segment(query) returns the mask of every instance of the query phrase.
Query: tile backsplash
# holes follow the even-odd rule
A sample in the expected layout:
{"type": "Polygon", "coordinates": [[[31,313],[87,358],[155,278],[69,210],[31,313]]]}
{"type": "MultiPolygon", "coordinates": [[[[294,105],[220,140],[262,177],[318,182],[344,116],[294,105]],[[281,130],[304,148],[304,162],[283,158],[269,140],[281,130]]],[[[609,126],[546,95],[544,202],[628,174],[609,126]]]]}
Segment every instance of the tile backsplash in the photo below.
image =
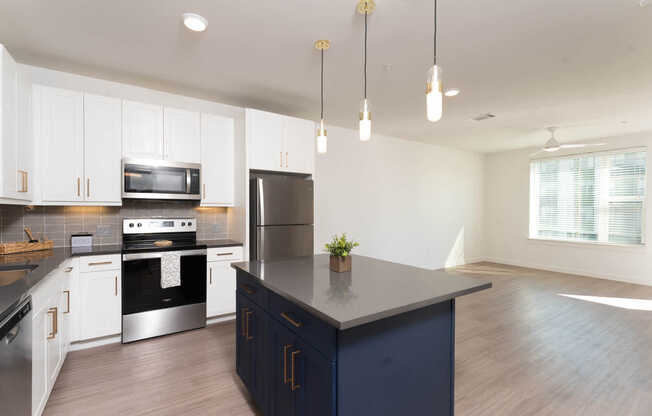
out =
{"type": "Polygon", "coordinates": [[[53,241],[55,246],[70,246],[70,234],[83,232],[92,233],[94,245],[121,244],[122,219],[126,217],[179,216],[195,217],[197,221],[197,239],[212,239],[229,238],[227,222],[228,208],[201,208],[196,201],[168,201],[124,200],[122,207],[108,207],[42,206],[30,207],[7,205],[0,205],[0,242],[7,242],[28,240],[23,229],[29,226],[36,239],[44,236],[53,241]]]}

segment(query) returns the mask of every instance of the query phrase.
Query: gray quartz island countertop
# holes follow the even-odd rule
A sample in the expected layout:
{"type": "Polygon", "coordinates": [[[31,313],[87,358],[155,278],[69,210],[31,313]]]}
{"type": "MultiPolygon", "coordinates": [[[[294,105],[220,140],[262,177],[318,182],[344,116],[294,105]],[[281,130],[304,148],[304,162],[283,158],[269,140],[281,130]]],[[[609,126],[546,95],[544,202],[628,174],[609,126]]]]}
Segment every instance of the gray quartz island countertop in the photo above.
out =
{"type": "Polygon", "coordinates": [[[338,329],[343,330],[414,310],[492,287],[491,282],[466,275],[460,272],[443,270],[429,270],[356,255],[352,256],[352,272],[336,273],[329,269],[329,256],[324,254],[313,256],[266,262],[256,261],[233,263],[234,268],[245,272],[258,279],[264,287],[298,305],[322,319],[338,329]]]}

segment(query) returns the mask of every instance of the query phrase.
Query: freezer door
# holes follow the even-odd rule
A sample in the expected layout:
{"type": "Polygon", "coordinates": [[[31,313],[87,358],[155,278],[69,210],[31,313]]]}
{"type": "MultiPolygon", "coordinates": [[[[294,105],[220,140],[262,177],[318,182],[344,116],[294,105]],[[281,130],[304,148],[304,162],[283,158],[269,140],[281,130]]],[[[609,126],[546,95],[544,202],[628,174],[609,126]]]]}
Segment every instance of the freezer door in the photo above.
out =
{"type": "Polygon", "coordinates": [[[261,226],[257,227],[256,256],[256,260],[272,260],[303,256],[310,256],[314,254],[313,239],[313,225],[293,225],[291,226],[261,226]]]}
{"type": "Polygon", "coordinates": [[[313,198],[314,188],[313,181],[291,176],[271,176],[273,177],[257,178],[253,180],[252,189],[256,194],[252,196],[256,202],[254,223],[259,226],[274,225],[314,224],[314,205],[313,198]]]}

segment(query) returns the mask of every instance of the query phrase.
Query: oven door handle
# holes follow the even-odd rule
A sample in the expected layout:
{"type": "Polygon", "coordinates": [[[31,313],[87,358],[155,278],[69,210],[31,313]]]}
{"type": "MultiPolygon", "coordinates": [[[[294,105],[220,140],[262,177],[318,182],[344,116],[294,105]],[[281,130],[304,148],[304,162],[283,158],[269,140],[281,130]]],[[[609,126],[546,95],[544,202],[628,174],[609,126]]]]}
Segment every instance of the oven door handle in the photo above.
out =
{"type": "Polygon", "coordinates": [[[161,258],[165,254],[177,254],[182,257],[185,256],[194,256],[201,255],[206,256],[208,250],[204,249],[196,249],[192,250],[167,251],[161,252],[137,253],[122,254],[122,261],[142,260],[147,259],[152,259],[161,258]]]}

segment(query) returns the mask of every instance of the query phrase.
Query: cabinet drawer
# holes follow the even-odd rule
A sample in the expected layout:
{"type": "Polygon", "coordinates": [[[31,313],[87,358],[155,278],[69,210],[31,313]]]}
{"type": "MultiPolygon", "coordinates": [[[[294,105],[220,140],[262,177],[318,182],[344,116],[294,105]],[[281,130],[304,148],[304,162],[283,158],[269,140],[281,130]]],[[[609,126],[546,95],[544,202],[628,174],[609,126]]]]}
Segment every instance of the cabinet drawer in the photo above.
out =
{"type": "Polygon", "coordinates": [[[238,270],[237,273],[237,292],[243,295],[254,302],[264,310],[268,310],[268,290],[261,285],[256,279],[243,272],[238,270]]]}
{"type": "Polygon", "coordinates": [[[298,306],[271,292],[269,294],[269,309],[271,316],[305,340],[329,359],[334,361],[336,354],[336,329],[298,306]]]}
{"type": "Polygon", "coordinates": [[[117,254],[116,255],[96,256],[81,257],[79,261],[80,269],[81,272],[92,272],[112,270],[121,270],[121,255],[117,254]]]}
{"type": "Polygon", "coordinates": [[[232,247],[227,247],[211,248],[207,249],[207,262],[220,261],[241,261],[243,258],[243,247],[239,246],[230,246],[232,247]]]}

